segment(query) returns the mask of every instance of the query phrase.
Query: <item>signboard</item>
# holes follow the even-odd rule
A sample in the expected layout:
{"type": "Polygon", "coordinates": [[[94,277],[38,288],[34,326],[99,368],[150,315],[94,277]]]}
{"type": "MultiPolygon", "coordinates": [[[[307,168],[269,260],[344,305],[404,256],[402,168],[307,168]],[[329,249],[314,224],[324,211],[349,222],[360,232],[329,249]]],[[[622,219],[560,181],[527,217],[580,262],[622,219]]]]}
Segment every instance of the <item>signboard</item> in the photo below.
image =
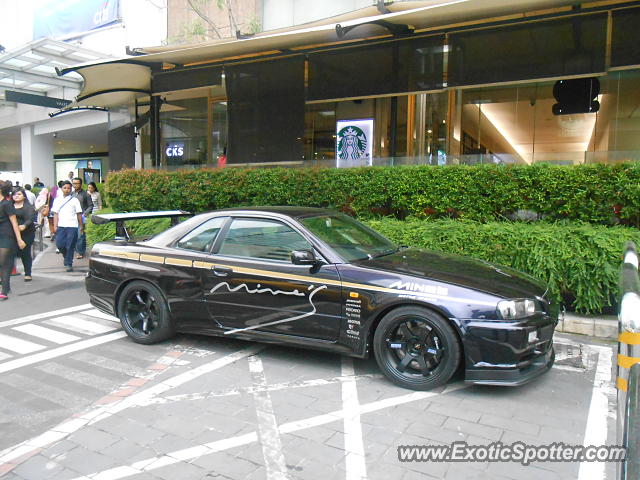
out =
{"type": "Polygon", "coordinates": [[[336,165],[338,168],[343,167],[372,166],[374,131],[374,119],[355,119],[353,120],[337,120],[336,127],[337,136],[336,141],[336,165]]]}
{"type": "Polygon", "coordinates": [[[172,142],[166,144],[165,150],[165,154],[168,159],[171,158],[179,159],[181,160],[184,155],[185,145],[183,142],[172,142]]]}
{"type": "Polygon", "coordinates": [[[9,90],[5,90],[5,100],[9,102],[13,102],[38,106],[61,109],[70,104],[72,100],[68,100],[57,98],[25,93],[9,90]]]}
{"type": "Polygon", "coordinates": [[[43,37],[55,39],[63,39],[107,25],[118,20],[118,12],[119,0],[41,0],[37,5],[34,15],[33,40],[43,37]]]}

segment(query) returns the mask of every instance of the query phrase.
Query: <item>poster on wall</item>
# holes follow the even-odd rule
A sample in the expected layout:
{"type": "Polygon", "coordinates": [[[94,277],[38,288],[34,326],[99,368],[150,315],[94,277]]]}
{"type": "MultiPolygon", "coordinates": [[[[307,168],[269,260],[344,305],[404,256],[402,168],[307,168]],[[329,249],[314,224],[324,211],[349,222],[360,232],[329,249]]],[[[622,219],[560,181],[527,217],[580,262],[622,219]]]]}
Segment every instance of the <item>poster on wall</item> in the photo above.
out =
{"type": "Polygon", "coordinates": [[[56,182],[60,180],[69,180],[82,174],[83,181],[85,184],[91,181],[98,183],[101,179],[102,160],[99,158],[91,158],[89,159],[57,160],[55,162],[55,176],[56,182]]]}
{"type": "Polygon", "coordinates": [[[336,127],[337,136],[336,141],[336,165],[338,168],[362,166],[372,166],[373,148],[374,119],[353,119],[351,120],[337,120],[336,127]]]}

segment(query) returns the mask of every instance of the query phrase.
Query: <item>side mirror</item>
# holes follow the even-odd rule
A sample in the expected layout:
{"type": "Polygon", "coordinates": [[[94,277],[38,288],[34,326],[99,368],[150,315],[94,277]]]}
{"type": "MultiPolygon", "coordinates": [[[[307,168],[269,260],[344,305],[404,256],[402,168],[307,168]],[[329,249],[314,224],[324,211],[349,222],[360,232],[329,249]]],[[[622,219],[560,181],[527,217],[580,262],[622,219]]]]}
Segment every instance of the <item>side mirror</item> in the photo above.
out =
{"type": "Polygon", "coordinates": [[[299,250],[291,252],[291,262],[296,265],[314,265],[318,263],[318,261],[314,254],[311,250],[299,250]]]}

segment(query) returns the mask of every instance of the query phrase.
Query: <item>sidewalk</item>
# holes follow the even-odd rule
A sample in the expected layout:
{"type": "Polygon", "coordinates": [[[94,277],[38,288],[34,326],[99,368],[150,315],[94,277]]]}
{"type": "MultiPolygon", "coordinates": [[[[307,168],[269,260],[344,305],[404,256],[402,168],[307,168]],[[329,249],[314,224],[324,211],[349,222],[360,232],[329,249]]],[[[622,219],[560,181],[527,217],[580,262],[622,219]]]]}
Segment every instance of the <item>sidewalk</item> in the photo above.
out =
{"type": "MultiPolygon", "coordinates": [[[[63,279],[66,281],[83,281],[88,271],[89,259],[89,250],[83,259],[76,259],[74,255],[73,268],[73,272],[67,272],[63,264],[63,259],[61,254],[56,254],[56,248],[54,243],[48,238],[44,238],[44,252],[37,252],[32,271],[32,275],[34,279],[39,278],[63,279]]],[[[18,271],[22,271],[22,266],[19,260],[17,262],[18,271]]]]}

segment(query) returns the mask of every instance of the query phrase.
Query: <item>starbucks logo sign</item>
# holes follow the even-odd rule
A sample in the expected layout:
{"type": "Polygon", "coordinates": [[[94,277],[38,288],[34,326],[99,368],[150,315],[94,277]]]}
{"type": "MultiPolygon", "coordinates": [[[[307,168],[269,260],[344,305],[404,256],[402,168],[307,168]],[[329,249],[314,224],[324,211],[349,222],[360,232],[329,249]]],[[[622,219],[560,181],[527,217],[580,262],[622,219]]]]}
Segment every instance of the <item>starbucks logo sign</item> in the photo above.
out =
{"type": "Polygon", "coordinates": [[[367,146],[367,135],[357,126],[353,125],[349,125],[339,130],[337,137],[338,145],[338,155],[341,160],[356,160],[366,158],[367,146]]]}

